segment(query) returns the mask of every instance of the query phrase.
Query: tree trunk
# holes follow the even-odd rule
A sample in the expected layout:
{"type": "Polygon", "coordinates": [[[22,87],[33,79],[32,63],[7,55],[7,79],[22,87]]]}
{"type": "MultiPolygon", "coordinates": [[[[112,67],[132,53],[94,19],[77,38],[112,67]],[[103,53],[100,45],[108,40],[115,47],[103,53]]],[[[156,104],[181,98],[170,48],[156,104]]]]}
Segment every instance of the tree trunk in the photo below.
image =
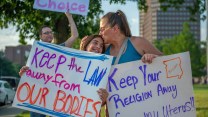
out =
{"type": "Polygon", "coordinates": [[[54,43],[59,44],[60,44],[66,41],[69,37],[69,29],[70,29],[68,25],[68,21],[66,17],[62,17],[56,21],[55,24],[56,29],[53,30],[55,30],[54,37],[54,43]]]}

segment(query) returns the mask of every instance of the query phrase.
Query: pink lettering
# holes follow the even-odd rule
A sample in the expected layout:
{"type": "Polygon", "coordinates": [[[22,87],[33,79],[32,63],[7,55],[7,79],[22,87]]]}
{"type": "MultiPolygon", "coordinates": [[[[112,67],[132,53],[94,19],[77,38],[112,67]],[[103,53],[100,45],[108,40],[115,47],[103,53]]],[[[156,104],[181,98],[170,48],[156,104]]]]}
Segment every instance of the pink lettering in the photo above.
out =
{"type": "Polygon", "coordinates": [[[31,63],[32,66],[33,62],[36,62],[34,63],[35,65],[37,69],[37,56],[44,51],[43,49],[39,51],[38,52],[38,48],[36,48],[36,50],[31,63]]]}
{"type": "Polygon", "coordinates": [[[49,63],[51,60],[52,59],[56,58],[56,54],[52,54],[48,60],[47,63],[47,68],[51,69],[54,65],[53,63],[50,67],[49,64],[49,63]]]}
{"type": "Polygon", "coordinates": [[[66,57],[62,55],[60,55],[58,59],[57,66],[56,65],[55,74],[57,72],[59,65],[60,65],[66,62],[66,57]]]}
{"type": "Polygon", "coordinates": [[[58,9],[62,10],[65,9],[65,4],[62,2],[58,4],[58,9]]]}
{"type": "Polygon", "coordinates": [[[82,72],[81,67],[77,66],[76,62],[75,64],[76,58],[71,58],[71,62],[68,66],[70,71],[71,70],[74,70],[74,68],[76,72],[78,72],[82,73],[83,71],[82,72]]]}
{"type": "Polygon", "coordinates": [[[51,0],[49,0],[48,7],[48,8],[52,8],[53,6],[53,9],[56,9],[56,2],[55,2],[51,0]]]}
{"type": "Polygon", "coordinates": [[[37,0],[36,4],[40,7],[46,7],[48,5],[46,4],[41,5],[40,0],[37,0]]]}
{"type": "Polygon", "coordinates": [[[80,12],[85,12],[86,10],[86,6],[82,4],[81,4],[78,9],[79,9],[80,12]]]}
{"type": "Polygon", "coordinates": [[[67,11],[68,9],[72,11],[79,12],[86,12],[87,8],[86,10],[86,5],[81,3],[73,2],[71,3],[66,1],[62,2],[64,1],[54,0],[37,0],[36,4],[37,4],[38,7],[47,8],[48,8],[49,11],[50,9],[54,11],[55,9],[55,11],[58,10],[63,11],[67,11]],[[44,3],[40,3],[43,1],[44,1],[44,3]]]}
{"type": "Polygon", "coordinates": [[[77,10],[77,3],[72,3],[71,8],[71,10],[75,10],[73,11],[77,10]]]}
{"type": "Polygon", "coordinates": [[[32,71],[30,68],[26,73],[27,77],[33,78],[39,80],[43,79],[44,80],[44,84],[46,84],[50,81],[52,83],[54,83],[54,85],[60,88],[62,87],[67,90],[73,91],[77,90],[78,93],[80,93],[80,84],[70,83],[68,83],[65,79],[64,81],[64,76],[61,74],[55,74],[55,77],[54,77],[50,75],[46,75],[48,74],[32,71]],[[61,81],[60,79],[61,77],[61,81]]]}

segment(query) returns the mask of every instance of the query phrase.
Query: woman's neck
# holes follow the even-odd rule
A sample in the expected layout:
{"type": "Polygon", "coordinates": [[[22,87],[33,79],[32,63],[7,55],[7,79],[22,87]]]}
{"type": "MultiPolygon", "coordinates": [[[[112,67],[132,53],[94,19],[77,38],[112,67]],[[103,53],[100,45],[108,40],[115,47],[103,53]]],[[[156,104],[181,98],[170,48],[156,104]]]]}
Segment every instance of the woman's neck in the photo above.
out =
{"type": "Polygon", "coordinates": [[[111,55],[116,56],[118,55],[116,54],[118,54],[121,47],[123,43],[126,38],[124,35],[120,35],[122,36],[113,36],[117,38],[114,38],[114,42],[112,43],[111,44],[111,55]]]}

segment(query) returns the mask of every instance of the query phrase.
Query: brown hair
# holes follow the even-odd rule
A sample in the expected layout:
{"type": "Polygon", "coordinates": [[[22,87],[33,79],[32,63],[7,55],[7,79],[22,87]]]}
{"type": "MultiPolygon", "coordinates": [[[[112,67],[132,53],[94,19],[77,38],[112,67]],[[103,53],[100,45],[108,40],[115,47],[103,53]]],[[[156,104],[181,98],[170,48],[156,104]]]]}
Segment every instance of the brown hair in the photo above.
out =
{"type": "Polygon", "coordinates": [[[39,36],[43,35],[42,34],[42,29],[45,28],[51,28],[49,26],[45,25],[44,25],[40,27],[39,32],[39,36]]]}
{"type": "Polygon", "coordinates": [[[121,10],[117,10],[115,14],[114,12],[109,12],[102,17],[101,19],[102,19],[106,20],[108,25],[110,25],[110,27],[112,27],[116,25],[119,25],[117,26],[121,29],[120,30],[125,36],[130,37],[132,36],[129,26],[127,19],[125,15],[121,10]]]}
{"type": "MultiPolygon", "coordinates": [[[[86,51],[88,44],[95,38],[101,38],[103,41],[104,42],[103,38],[99,35],[92,35],[84,37],[81,41],[80,50],[86,51]]],[[[102,52],[103,54],[105,50],[105,45],[103,45],[102,52]]]]}

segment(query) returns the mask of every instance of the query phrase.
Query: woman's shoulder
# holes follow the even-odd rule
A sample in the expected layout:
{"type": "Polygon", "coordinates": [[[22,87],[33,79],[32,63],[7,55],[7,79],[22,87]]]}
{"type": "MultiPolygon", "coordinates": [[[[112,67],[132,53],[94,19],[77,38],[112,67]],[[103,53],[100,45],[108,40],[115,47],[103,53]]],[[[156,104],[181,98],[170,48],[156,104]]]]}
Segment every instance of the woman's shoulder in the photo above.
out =
{"type": "Polygon", "coordinates": [[[153,44],[146,39],[142,37],[136,37],[132,36],[130,40],[131,40],[132,43],[139,53],[142,55],[146,53],[154,54],[158,55],[162,55],[162,54],[158,49],[153,46],[153,44]]]}
{"type": "Polygon", "coordinates": [[[145,38],[137,36],[132,36],[130,39],[132,43],[137,45],[141,45],[145,43],[146,43],[147,40],[145,38]]]}

